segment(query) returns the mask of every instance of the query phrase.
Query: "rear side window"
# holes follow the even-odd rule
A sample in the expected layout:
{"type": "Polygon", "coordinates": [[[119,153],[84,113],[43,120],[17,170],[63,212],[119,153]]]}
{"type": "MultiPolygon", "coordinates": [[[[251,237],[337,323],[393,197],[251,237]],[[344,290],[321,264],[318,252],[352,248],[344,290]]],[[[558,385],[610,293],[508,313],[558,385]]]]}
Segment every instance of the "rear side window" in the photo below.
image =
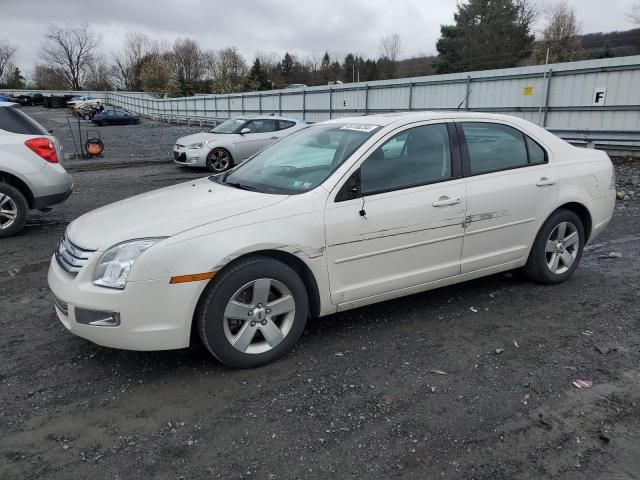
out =
{"type": "Polygon", "coordinates": [[[547,159],[545,150],[538,144],[519,130],[505,125],[488,123],[461,123],[469,154],[470,174],[479,174],[521,167],[528,165],[545,163],[547,159]]]}
{"type": "Polygon", "coordinates": [[[47,131],[41,126],[20,111],[12,107],[0,107],[0,129],[16,134],[31,135],[48,135],[47,131]]]}
{"type": "Polygon", "coordinates": [[[276,121],[268,119],[257,119],[250,122],[247,126],[251,131],[251,133],[267,133],[276,131],[276,121]]]}
{"type": "Polygon", "coordinates": [[[279,123],[278,130],[284,130],[293,127],[296,123],[292,121],[279,120],[278,123],[279,123]]]}

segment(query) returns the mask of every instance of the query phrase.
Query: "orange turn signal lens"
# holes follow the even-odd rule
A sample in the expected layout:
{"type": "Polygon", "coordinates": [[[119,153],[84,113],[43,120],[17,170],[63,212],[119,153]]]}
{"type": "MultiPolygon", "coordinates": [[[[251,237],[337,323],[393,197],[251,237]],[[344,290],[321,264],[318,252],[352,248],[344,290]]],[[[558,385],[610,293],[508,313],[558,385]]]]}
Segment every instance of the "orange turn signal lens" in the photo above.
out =
{"type": "Polygon", "coordinates": [[[201,281],[211,279],[215,276],[216,272],[208,272],[204,273],[194,274],[189,275],[185,275],[173,277],[170,280],[170,284],[176,284],[201,281]]]}

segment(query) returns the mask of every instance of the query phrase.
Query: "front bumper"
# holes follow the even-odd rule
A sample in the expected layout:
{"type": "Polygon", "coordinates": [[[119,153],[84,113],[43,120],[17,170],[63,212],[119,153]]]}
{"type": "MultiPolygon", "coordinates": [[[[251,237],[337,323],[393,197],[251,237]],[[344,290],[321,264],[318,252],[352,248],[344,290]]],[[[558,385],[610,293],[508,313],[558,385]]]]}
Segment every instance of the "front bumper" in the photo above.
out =
{"type": "Polygon", "coordinates": [[[206,167],[206,158],[210,150],[206,148],[198,149],[189,149],[187,148],[174,146],[173,155],[174,163],[180,165],[194,167],[206,167]]]}
{"type": "Polygon", "coordinates": [[[145,351],[178,349],[189,346],[192,316],[201,293],[207,282],[199,282],[170,285],[169,278],[137,282],[129,282],[124,290],[116,290],[95,286],[92,282],[92,273],[101,252],[96,252],[85,267],[75,277],[61,268],[54,257],[51,262],[48,273],[48,283],[55,300],[53,306],[61,322],[72,333],[102,346],[119,349],[145,351]],[[120,322],[119,326],[95,326],[77,323],[75,311],[77,307],[94,310],[120,313],[120,322]]]}

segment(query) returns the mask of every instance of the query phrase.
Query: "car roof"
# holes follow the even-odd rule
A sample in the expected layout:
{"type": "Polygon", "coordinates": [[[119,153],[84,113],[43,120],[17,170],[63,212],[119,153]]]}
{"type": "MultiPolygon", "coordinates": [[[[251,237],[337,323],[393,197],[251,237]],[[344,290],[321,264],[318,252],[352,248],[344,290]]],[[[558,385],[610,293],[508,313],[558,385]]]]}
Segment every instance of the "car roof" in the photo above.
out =
{"type": "Polygon", "coordinates": [[[293,122],[303,123],[303,121],[299,119],[289,117],[285,117],[268,115],[246,115],[237,117],[233,119],[254,120],[267,119],[276,120],[295,121],[293,122]]]}
{"type": "Polygon", "coordinates": [[[493,120],[508,121],[512,123],[526,122],[518,117],[480,112],[469,112],[453,110],[440,110],[438,111],[400,112],[350,117],[343,117],[325,121],[318,123],[327,124],[356,124],[386,126],[396,123],[404,123],[408,121],[424,121],[446,119],[454,119],[493,120]]]}

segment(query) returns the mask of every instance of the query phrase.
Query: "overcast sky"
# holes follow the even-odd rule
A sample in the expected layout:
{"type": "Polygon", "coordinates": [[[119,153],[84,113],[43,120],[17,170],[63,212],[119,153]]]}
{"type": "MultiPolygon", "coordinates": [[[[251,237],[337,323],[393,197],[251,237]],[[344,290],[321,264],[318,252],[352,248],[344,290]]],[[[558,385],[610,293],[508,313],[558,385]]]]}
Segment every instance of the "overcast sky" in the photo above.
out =
{"type": "MultiPolygon", "coordinates": [[[[60,25],[86,23],[101,37],[100,48],[107,56],[118,49],[126,32],[143,32],[155,38],[171,41],[180,36],[194,37],[205,48],[217,49],[234,45],[249,59],[259,53],[275,52],[280,56],[287,50],[302,56],[327,51],[341,55],[350,51],[366,56],[377,56],[380,37],[396,32],[401,35],[403,46],[401,57],[434,53],[440,24],[452,22],[457,0],[172,0],[0,0],[0,36],[18,46],[16,64],[27,72],[38,60],[38,53],[47,21],[60,25]]],[[[629,29],[633,27],[625,17],[635,0],[568,0],[576,10],[584,33],[629,29]]],[[[540,10],[550,4],[550,0],[537,0],[540,10]]]]}

